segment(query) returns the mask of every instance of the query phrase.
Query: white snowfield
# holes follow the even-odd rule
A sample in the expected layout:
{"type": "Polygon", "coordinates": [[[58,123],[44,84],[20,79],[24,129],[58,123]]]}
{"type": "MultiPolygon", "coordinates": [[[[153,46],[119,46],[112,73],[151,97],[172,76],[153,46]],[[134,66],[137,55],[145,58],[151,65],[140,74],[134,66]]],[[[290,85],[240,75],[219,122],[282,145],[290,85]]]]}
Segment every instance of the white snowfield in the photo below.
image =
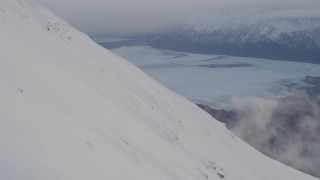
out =
{"type": "Polygon", "coordinates": [[[127,179],[144,180],[204,180],[208,179],[247,180],[308,180],[317,179],[286,166],[263,155],[233,135],[220,123],[186,99],[170,91],[146,75],[133,65],[92,42],[87,36],[76,30],[47,10],[20,0],[0,0],[0,120],[0,180],[123,180],[127,179]]]}

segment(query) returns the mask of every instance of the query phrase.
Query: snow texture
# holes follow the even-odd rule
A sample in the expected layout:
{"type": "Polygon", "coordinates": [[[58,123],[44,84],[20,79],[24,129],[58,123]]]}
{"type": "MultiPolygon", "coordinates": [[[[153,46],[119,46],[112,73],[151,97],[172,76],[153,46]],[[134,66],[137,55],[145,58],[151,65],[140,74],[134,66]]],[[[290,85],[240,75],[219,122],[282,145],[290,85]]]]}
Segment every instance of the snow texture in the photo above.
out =
{"type": "Polygon", "coordinates": [[[307,180],[316,179],[266,157],[233,135],[220,123],[186,99],[168,90],[146,75],[133,65],[92,42],[89,38],[43,8],[18,0],[0,0],[0,40],[1,57],[0,64],[0,179],[11,180],[95,180],[106,179],[121,180],[125,179],[156,180],[174,179],[179,180],[211,179],[280,180],[286,179],[295,180],[307,180]]]}

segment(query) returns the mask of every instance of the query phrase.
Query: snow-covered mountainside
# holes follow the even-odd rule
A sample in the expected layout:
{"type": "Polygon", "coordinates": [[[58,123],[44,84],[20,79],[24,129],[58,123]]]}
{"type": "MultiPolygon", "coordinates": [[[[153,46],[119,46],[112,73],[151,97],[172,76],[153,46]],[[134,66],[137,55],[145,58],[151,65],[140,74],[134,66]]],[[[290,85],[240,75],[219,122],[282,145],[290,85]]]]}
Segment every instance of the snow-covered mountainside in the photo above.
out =
{"type": "Polygon", "coordinates": [[[284,17],[236,18],[214,18],[210,21],[191,22],[172,32],[163,34],[153,40],[151,44],[158,47],[201,53],[219,54],[274,59],[320,63],[320,17],[284,17]]]}
{"type": "Polygon", "coordinates": [[[236,137],[226,129],[224,125],[218,122],[191,102],[170,91],[150,78],[133,65],[92,42],[89,38],[43,8],[17,0],[0,0],[0,47],[1,51],[0,68],[0,179],[13,180],[58,180],[133,179],[174,180],[236,179],[257,180],[261,179],[280,180],[286,179],[307,180],[316,179],[266,157],[236,137]]]}

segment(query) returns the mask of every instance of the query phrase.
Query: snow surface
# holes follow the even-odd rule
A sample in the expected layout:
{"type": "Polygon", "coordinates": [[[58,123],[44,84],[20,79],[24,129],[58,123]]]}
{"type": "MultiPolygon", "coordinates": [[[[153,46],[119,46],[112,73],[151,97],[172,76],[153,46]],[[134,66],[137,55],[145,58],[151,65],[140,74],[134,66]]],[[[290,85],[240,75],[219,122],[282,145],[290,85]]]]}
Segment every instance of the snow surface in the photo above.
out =
{"type": "Polygon", "coordinates": [[[320,76],[320,65],[306,63],[250,58],[213,55],[209,55],[186,53],[157,49],[146,46],[135,46],[133,47],[123,47],[112,49],[113,52],[137,65],[154,78],[172,90],[186,97],[192,101],[220,109],[230,109],[234,107],[233,100],[239,97],[246,97],[279,98],[287,96],[291,94],[298,88],[305,84],[300,81],[306,76],[320,76]]]}
{"type": "Polygon", "coordinates": [[[9,180],[97,180],[103,179],[176,180],[214,179],[273,180],[306,180],[317,179],[286,166],[263,155],[233,135],[221,124],[188,100],[168,90],[146,75],[135,66],[92,42],[89,38],[43,8],[17,0],[0,0],[0,47],[1,51],[0,74],[0,179],[9,180]]]}

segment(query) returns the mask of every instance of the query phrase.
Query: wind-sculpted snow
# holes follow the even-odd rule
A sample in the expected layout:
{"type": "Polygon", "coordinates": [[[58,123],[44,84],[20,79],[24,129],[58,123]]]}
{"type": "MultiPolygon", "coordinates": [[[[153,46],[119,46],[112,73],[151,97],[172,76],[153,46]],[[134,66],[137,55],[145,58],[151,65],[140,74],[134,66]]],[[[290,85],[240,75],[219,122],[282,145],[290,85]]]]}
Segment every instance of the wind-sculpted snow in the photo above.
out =
{"type": "Polygon", "coordinates": [[[314,178],[292,169],[266,157],[233,135],[223,125],[192,103],[167,89],[150,78],[133,65],[92,42],[88,37],[42,8],[16,0],[1,0],[0,7],[6,11],[1,16],[5,23],[0,24],[0,47],[1,51],[0,70],[0,179],[13,180],[21,179],[32,180],[49,180],[142,179],[162,179],[188,180],[203,179],[240,179],[257,180],[261,179],[280,180],[287,179],[306,180],[314,178]]]}

